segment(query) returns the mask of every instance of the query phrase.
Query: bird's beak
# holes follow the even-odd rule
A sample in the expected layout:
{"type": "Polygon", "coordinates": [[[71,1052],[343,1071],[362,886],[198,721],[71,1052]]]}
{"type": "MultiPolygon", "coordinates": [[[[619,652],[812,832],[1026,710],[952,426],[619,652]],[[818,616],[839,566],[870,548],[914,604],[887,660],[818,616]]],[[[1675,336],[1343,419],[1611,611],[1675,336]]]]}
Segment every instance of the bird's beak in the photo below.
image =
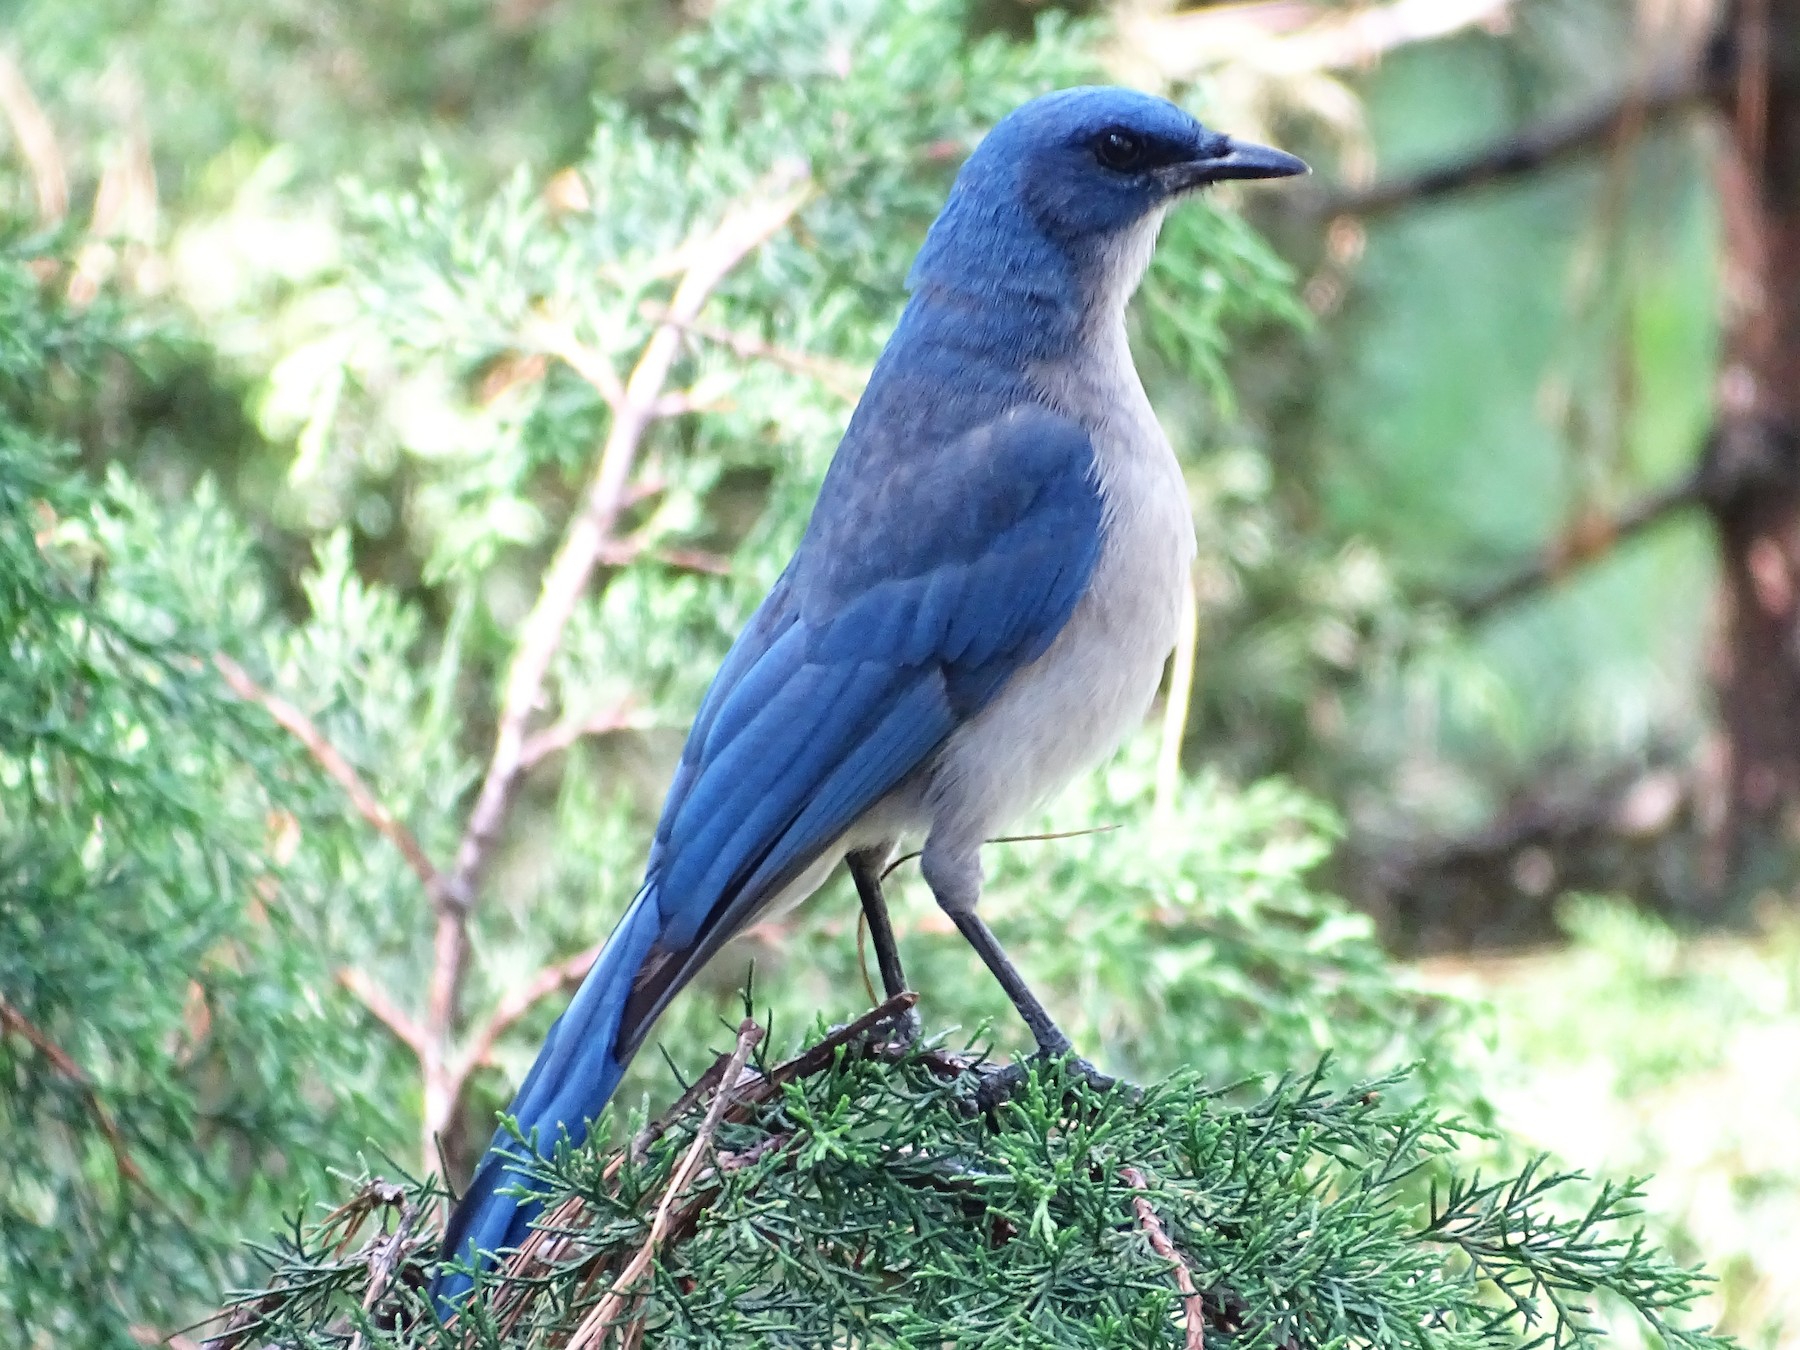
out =
{"type": "Polygon", "coordinates": [[[1170,191],[1180,192],[1224,180],[1280,178],[1310,173],[1308,165],[1300,158],[1277,149],[1227,138],[1223,151],[1195,160],[1170,166],[1161,172],[1170,191]]]}

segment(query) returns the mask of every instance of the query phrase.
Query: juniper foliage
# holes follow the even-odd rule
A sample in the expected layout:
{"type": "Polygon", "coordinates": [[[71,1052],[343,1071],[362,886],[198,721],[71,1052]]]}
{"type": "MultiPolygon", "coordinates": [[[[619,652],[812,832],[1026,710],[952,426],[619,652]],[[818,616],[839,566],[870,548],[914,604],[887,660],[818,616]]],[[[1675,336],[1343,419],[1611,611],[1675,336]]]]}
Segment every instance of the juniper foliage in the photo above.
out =
{"type": "Polygon", "coordinates": [[[281,875],[312,824],[316,850],[342,821],[308,819],[315,775],[267,720],[227,696],[204,663],[242,624],[244,539],[206,498],[185,513],[167,514],[121,477],[96,489],[75,472],[65,447],[43,434],[69,390],[90,389],[105,361],[132,346],[115,313],[73,310],[47,300],[25,263],[36,251],[20,244],[0,272],[0,430],[0,1339],[17,1346],[131,1344],[133,1325],[179,1320],[237,1273],[236,1233],[273,1222],[295,1195],[326,1186],[328,1161],[347,1145],[385,1132],[356,1096],[367,1054],[331,993],[326,953],[310,938],[321,895],[281,875]]]}
{"type": "Polygon", "coordinates": [[[1261,1089],[1217,1087],[1183,1072],[1140,1093],[1098,1090],[1058,1069],[1033,1070],[1023,1088],[991,1114],[974,1109],[974,1057],[929,1046],[897,1054],[838,1039],[780,1066],[764,1059],[713,1125],[702,1095],[623,1152],[561,1147],[532,1182],[548,1203],[535,1258],[482,1276],[472,1303],[446,1328],[421,1293],[435,1245],[436,1187],[368,1180],[350,1206],[264,1250],[273,1268],[268,1288],[241,1296],[220,1345],[336,1350],[345,1345],[503,1349],[571,1344],[792,1347],[847,1346],[1194,1347],[1263,1347],[1344,1346],[1492,1350],[1528,1345],[1593,1346],[1602,1337],[1596,1302],[1632,1308],[1671,1348],[1714,1350],[1723,1343],[1685,1323],[1704,1281],[1648,1248],[1632,1227],[1636,1185],[1591,1187],[1535,1162],[1496,1184],[1451,1174],[1467,1127],[1396,1095],[1396,1077],[1331,1087],[1322,1068],[1261,1089]],[[648,1248],[655,1261],[638,1276],[625,1273],[648,1248]],[[669,1187],[699,1157],[690,1185],[669,1187]]]}

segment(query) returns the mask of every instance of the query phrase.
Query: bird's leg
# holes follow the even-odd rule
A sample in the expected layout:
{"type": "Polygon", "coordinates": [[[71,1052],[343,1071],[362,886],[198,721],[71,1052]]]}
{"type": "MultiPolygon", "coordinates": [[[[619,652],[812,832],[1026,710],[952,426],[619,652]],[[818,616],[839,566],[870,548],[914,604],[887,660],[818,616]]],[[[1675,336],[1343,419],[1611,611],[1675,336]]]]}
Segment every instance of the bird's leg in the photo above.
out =
{"type": "MultiPolygon", "coordinates": [[[[921,868],[939,904],[990,970],[1030,1030],[1040,1059],[1065,1062],[1068,1068],[1098,1087],[1111,1087],[1114,1081],[1073,1052],[1073,1045],[1023,978],[976,909],[981,883],[979,857],[972,849],[965,852],[933,847],[936,838],[928,840],[921,868]]],[[[1024,1078],[1024,1067],[1015,1063],[986,1077],[979,1095],[984,1107],[1004,1099],[1024,1078]]]]}
{"type": "MultiPolygon", "coordinates": [[[[845,860],[858,893],[874,946],[885,997],[891,999],[907,991],[907,984],[881,885],[883,864],[889,849],[854,851],[845,860]]],[[[910,1045],[918,1039],[922,1027],[917,1008],[908,1010],[895,1028],[896,1038],[904,1045],[910,1045]]]]}

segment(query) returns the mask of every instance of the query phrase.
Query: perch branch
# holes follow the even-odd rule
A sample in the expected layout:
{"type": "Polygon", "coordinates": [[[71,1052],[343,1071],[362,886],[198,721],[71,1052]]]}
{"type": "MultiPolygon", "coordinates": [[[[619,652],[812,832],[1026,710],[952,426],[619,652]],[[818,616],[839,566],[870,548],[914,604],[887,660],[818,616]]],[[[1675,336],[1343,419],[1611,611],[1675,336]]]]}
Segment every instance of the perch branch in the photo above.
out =
{"type": "Polygon", "coordinates": [[[19,1036],[40,1053],[59,1074],[74,1085],[86,1099],[89,1109],[111,1149],[118,1172],[130,1182],[147,1187],[146,1179],[128,1151],[121,1131],[105,1105],[92,1081],[76,1062],[46,1033],[39,1028],[2,995],[0,995],[0,1027],[19,1036]]]}
{"type": "Polygon", "coordinates": [[[1189,1267],[1171,1241],[1147,1197],[1148,1182],[1139,1168],[1129,1166],[1122,1169],[1121,1177],[1135,1192],[1133,1203],[1139,1224],[1156,1253],[1172,1264],[1186,1314],[1186,1350],[1204,1350],[1204,1316],[1202,1300],[1193,1282],[1189,1267]]]}
{"type": "Polygon", "coordinates": [[[1562,118],[1551,120],[1458,159],[1356,189],[1347,189],[1318,196],[1312,209],[1320,216],[1377,216],[1417,202],[1527,174],[1607,143],[1637,125],[1677,113],[1700,102],[1707,95],[1706,83],[1686,66],[1666,70],[1600,104],[1562,118]]]}
{"type": "Polygon", "coordinates": [[[618,1318],[633,1287],[654,1260],[658,1247],[668,1230],[677,1199],[690,1185],[721,1121],[750,1054],[763,1037],[762,1029],[747,1017],[740,1023],[736,1046],[722,1074],[717,1091],[692,1142],[666,1186],[645,1242],[602,1300],[584,1320],[567,1345],[567,1350],[589,1350],[600,1345],[618,1318]]]}
{"type": "Polygon", "coordinates": [[[789,174],[727,210],[715,229],[684,250],[684,267],[670,303],[668,319],[653,330],[619,396],[594,474],[542,583],[540,594],[523,626],[502,697],[493,752],[458,847],[453,871],[437,909],[432,973],[427,997],[422,1160],[429,1169],[435,1154],[433,1139],[450,1124],[451,1088],[447,1050],[467,953],[467,924],[474,893],[523,777],[529,723],[541,702],[551,662],[628,498],[637,454],[678,353],[681,338],[676,322],[693,322],[714,290],[746,257],[781,230],[810,195],[812,185],[789,174]]]}
{"type": "Polygon", "coordinates": [[[226,684],[240,699],[259,705],[303,746],[322,769],[342,788],[359,814],[396,847],[436,905],[446,895],[446,881],[409,830],[373,794],[347,759],[328,741],[313,722],[294,704],[260,687],[236,661],[220,652],[211,659],[226,684]]]}

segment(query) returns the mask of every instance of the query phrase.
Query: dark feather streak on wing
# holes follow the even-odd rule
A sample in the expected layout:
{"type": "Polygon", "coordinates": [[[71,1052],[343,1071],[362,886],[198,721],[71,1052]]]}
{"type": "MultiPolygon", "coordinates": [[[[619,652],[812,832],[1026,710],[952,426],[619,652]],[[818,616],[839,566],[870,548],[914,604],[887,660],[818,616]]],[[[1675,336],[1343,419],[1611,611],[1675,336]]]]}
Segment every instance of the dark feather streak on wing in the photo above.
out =
{"type": "Polygon", "coordinates": [[[1011,674],[1043,653],[1072,612],[1099,555],[1101,511],[1088,436],[1072,422],[1041,408],[1025,407],[947,443],[906,453],[866,447],[857,472],[829,476],[808,534],[790,567],[733,648],[702,705],[658,828],[651,859],[662,907],[663,930],[627,1005],[617,1041],[620,1056],[629,1055],[672,994],[767,901],[819,859],[820,852],[926,759],[951,731],[987,703],[1011,674]]]}

